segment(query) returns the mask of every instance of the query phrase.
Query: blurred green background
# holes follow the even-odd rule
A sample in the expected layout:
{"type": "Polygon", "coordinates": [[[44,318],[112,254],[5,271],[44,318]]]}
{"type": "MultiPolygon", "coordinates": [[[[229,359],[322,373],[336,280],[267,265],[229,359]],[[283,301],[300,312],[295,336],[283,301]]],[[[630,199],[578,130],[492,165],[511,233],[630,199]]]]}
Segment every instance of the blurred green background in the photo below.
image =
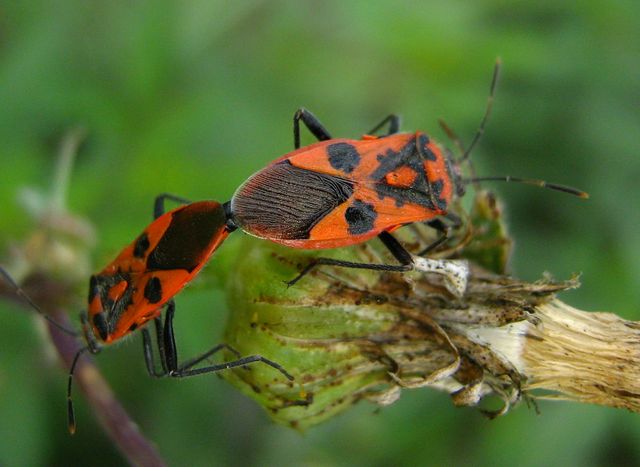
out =
{"type": "MultiPolygon", "coordinates": [[[[31,221],[16,201],[16,190],[25,185],[49,187],[58,143],[67,129],[80,124],[89,132],[73,173],[69,205],[94,223],[100,236],[94,256],[96,269],[105,264],[150,221],[153,196],[166,191],[194,199],[228,200],[237,186],[251,173],[292,148],[291,117],[300,105],[311,109],[336,136],[358,136],[391,112],[401,113],[405,130],[421,129],[447,143],[436,121],[442,116],[468,143],[483,113],[495,57],[502,56],[504,66],[488,131],[473,156],[479,174],[529,176],[576,186],[591,193],[590,201],[525,186],[494,186],[507,203],[507,214],[516,243],[513,273],[534,280],[547,270],[560,279],[581,271],[583,287],[562,297],[580,309],[613,311],[629,319],[640,319],[640,205],[638,141],[640,122],[640,4],[632,1],[534,2],[479,1],[475,2],[199,1],[111,2],[37,1],[0,3],[0,248],[27,237],[31,221]]],[[[426,390],[405,391],[399,403],[379,411],[366,403],[302,435],[269,422],[260,408],[214,376],[184,380],[153,380],[146,375],[138,336],[98,357],[98,364],[127,408],[172,465],[410,465],[560,465],[640,464],[640,421],[637,414],[569,403],[540,403],[541,416],[523,405],[499,420],[489,421],[472,409],[454,409],[447,396],[426,390]]],[[[0,307],[0,465],[111,465],[124,462],[95,423],[80,393],[77,397],[79,432],[72,438],[65,432],[64,373],[45,359],[41,340],[29,316],[3,303],[0,307]]],[[[183,356],[194,354],[220,341],[227,311],[223,290],[199,286],[179,296],[176,329],[183,356]]],[[[208,267],[214,270],[242,236],[237,233],[208,267]]]]}

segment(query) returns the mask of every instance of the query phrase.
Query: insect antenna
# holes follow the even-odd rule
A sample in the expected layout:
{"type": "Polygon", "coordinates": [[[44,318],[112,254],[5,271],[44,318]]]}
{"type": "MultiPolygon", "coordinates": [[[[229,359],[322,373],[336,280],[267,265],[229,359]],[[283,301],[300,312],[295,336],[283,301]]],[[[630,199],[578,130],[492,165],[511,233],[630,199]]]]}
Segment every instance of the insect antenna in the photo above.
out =
{"type": "Polygon", "coordinates": [[[41,309],[19,285],[14,280],[4,268],[0,267],[0,273],[8,284],[14,289],[15,293],[25,301],[38,313],[51,324],[66,334],[76,337],[79,335],[77,332],[67,328],[59,323],[41,309]]]}
{"type": "MultiPolygon", "coordinates": [[[[466,161],[471,178],[476,178],[476,173],[472,163],[469,159],[471,152],[477,144],[484,133],[486,125],[491,114],[492,110],[497,83],[501,66],[501,60],[498,56],[495,65],[484,115],[470,145],[465,149],[464,145],[456,133],[443,119],[439,119],[438,121],[441,128],[452,142],[461,155],[457,160],[454,160],[454,166],[458,167],[466,161]]],[[[476,184],[474,188],[479,189],[479,185],[476,184]]]]}
{"type": "Polygon", "coordinates": [[[69,433],[73,435],[76,430],[76,423],[75,414],[73,406],[72,395],[72,384],[74,372],[78,361],[80,356],[86,351],[90,350],[90,346],[85,346],[78,350],[75,355],[72,362],[68,376],[67,395],[68,426],[69,433]]]}
{"type": "Polygon", "coordinates": [[[463,179],[462,182],[466,184],[469,183],[475,183],[485,181],[495,181],[512,182],[528,184],[542,188],[545,188],[570,194],[585,199],[589,199],[589,194],[581,190],[568,186],[552,183],[537,179],[527,179],[509,176],[488,176],[486,177],[478,177],[463,179]]]}
{"type": "Polygon", "coordinates": [[[533,179],[525,179],[517,177],[505,176],[489,176],[477,177],[474,170],[469,157],[472,151],[484,133],[486,125],[491,114],[493,106],[495,93],[499,76],[501,65],[501,59],[498,57],[495,64],[485,111],[484,115],[471,143],[465,151],[460,140],[456,134],[444,121],[440,120],[439,122],[442,129],[462,153],[462,156],[456,162],[456,166],[466,161],[468,163],[471,176],[460,181],[465,184],[473,183],[477,187],[478,182],[487,181],[499,181],[523,183],[566,193],[585,199],[589,198],[589,194],[581,190],[567,186],[553,183],[549,183],[543,180],[533,179]]]}
{"type": "Polygon", "coordinates": [[[462,163],[468,159],[472,151],[484,133],[486,124],[488,120],[492,110],[497,83],[501,66],[501,60],[498,56],[494,67],[494,71],[491,83],[490,90],[484,115],[478,128],[471,143],[464,152],[458,163],[462,163]]]}
{"type": "Polygon", "coordinates": [[[453,129],[441,118],[437,120],[441,128],[445,133],[450,140],[452,141],[456,148],[460,153],[460,154],[464,154],[466,151],[460,139],[453,129]]]}

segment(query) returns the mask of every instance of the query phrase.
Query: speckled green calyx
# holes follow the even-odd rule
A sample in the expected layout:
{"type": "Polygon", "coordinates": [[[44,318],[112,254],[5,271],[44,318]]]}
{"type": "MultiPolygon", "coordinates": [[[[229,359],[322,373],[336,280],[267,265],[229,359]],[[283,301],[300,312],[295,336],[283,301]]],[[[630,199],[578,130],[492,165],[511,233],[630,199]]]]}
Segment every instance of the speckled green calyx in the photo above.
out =
{"type": "MultiPolygon", "coordinates": [[[[287,288],[285,281],[293,278],[312,258],[321,256],[368,263],[394,263],[393,259],[376,239],[358,246],[334,250],[305,251],[282,247],[269,242],[246,237],[228,279],[228,294],[231,311],[224,339],[242,355],[259,354],[280,364],[296,378],[292,383],[268,365],[257,364],[223,373],[225,378],[264,407],[275,421],[300,429],[305,429],[337,414],[361,399],[367,399],[382,405],[390,404],[399,397],[401,388],[434,385],[450,392],[457,405],[476,405],[484,394],[499,392],[507,407],[519,384],[518,375],[498,357],[472,342],[457,326],[461,323],[491,324],[498,326],[529,319],[524,306],[529,292],[525,284],[514,285],[509,297],[503,298],[502,313],[496,313],[487,302],[491,286],[500,287],[502,279],[488,271],[503,272],[506,266],[510,244],[495,199],[482,191],[477,195],[470,215],[463,217],[467,223],[453,235],[446,248],[436,253],[435,257],[467,258],[482,266],[473,268],[477,282],[471,284],[466,296],[458,299],[446,291],[440,276],[413,272],[401,274],[332,267],[318,267],[293,287],[287,288]],[[481,311],[475,314],[468,311],[469,303],[482,303],[481,311]]],[[[396,232],[398,238],[412,251],[417,251],[435,238],[434,230],[422,225],[411,225],[396,232]]],[[[542,284],[540,296],[550,293],[542,284]]]]}
{"type": "MultiPolygon", "coordinates": [[[[324,279],[322,272],[307,276],[294,287],[288,288],[283,280],[294,278],[298,270],[297,264],[304,264],[314,253],[301,252],[248,237],[244,242],[244,254],[229,279],[230,316],[224,340],[244,355],[260,354],[279,363],[297,378],[295,382],[288,382],[282,375],[265,365],[252,365],[250,369],[223,373],[224,377],[256,400],[267,409],[275,420],[302,428],[315,424],[339,412],[362,397],[382,397],[395,386],[387,381],[388,363],[382,358],[369,358],[367,354],[375,354],[377,346],[371,341],[375,336],[384,334],[397,325],[398,317],[385,303],[384,298],[372,296],[360,301],[346,288],[342,290],[331,280],[324,279]],[[306,406],[294,406],[308,400],[313,402],[306,406]]],[[[366,281],[376,281],[375,273],[359,271],[356,278],[366,287],[366,281]]],[[[344,250],[339,257],[346,258],[344,250]]]]}
{"type": "Polygon", "coordinates": [[[468,259],[488,270],[497,274],[504,274],[507,270],[508,263],[513,243],[507,231],[502,215],[502,208],[499,202],[492,193],[487,191],[478,193],[474,200],[470,216],[470,223],[473,227],[472,239],[464,249],[464,256],[468,259]]]}

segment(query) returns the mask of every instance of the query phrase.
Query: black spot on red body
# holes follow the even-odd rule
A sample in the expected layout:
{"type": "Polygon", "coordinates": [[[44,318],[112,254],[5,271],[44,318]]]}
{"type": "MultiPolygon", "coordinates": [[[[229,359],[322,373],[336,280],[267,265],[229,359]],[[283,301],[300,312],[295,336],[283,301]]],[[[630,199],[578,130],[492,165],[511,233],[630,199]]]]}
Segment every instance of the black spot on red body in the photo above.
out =
{"type": "Polygon", "coordinates": [[[98,331],[100,337],[104,342],[107,338],[109,333],[109,329],[107,320],[103,311],[94,315],[92,320],[95,327],[98,331]]]}
{"type": "Polygon", "coordinates": [[[114,274],[99,274],[92,276],[90,281],[89,300],[91,303],[98,295],[100,302],[100,312],[93,315],[92,321],[98,331],[99,336],[102,340],[106,340],[112,329],[115,329],[120,318],[133,304],[133,295],[135,288],[131,284],[131,276],[127,273],[123,272],[119,272],[114,274]],[[128,284],[122,294],[117,300],[113,300],[109,295],[113,287],[125,281],[128,284]]]}
{"type": "Polygon", "coordinates": [[[200,202],[187,205],[173,213],[171,222],[156,247],[149,253],[146,266],[150,270],[162,270],[183,269],[191,272],[202,263],[209,246],[226,228],[226,217],[222,206],[213,202],[200,202]]]}
{"type": "Polygon", "coordinates": [[[88,298],[88,303],[91,303],[95,297],[99,292],[98,281],[98,279],[96,275],[92,275],[90,279],[88,298]]]}
{"type": "Polygon", "coordinates": [[[422,163],[417,156],[416,149],[416,142],[414,138],[411,138],[404,147],[397,151],[388,148],[385,153],[376,155],[379,162],[378,167],[370,174],[369,178],[373,180],[382,180],[388,174],[398,169],[403,166],[409,166],[417,172],[424,171],[421,165],[422,163]]]}
{"type": "Polygon", "coordinates": [[[357,150],[353,145],[346,143],[335,143],[327,146],[327,152],[331,166],[335,169],[348,174],[352,172],[360,164],[361,157],[357,150]]]}
{"type": "Polygon", "coordinates": [[[444,187],[444,183],[442,179],[438,179],[438,180],[430,182],[430,188],[433,195],[434,202],[438,209],[442,210],[446,210],[448,205],[446,200],[442,198],[442,191],[444,187]]]}
{"type": "Polygon", "coordinates": [[[435,155],[428,146],[430,141],[427,135],[423,133],[420,133],[417,138],[418,140],[417,147],[423,159],[432,161],[436,161],[437,159],[435,155]]]}
{"type": "Polygon", "coordinates": [[[349,180],[296,167],[287,160],[270,166],[253,175],[235,193],[231,201],[232,221],[243,230],[262,238],[287,240],[308,239],[311,231],[315,225],[338,206],[350,198],[353,192],[353,183],[349,180]]]}
{"type": "Polygon", "coordinates": [[[146,253],[149,248],[150,244],[148,236],[145,231],[136,241],[134,247],[133,253],[134,257],[140,258],[144,258],[146,253]]]}
{"type": "Polygon", "coordinates": [[[363,234],[372,230],[377,216],[374,205],[359,200],[355,200],[350,207],[347,208],[345,212],[345,219],[348,225],[348,232],[354,235],[363,234]]]}
{"type": "Polygon", "coordinates": [[[162,299],[162,285],[160,279],[157,277],[151,277],[147,282],[145,286],[144,293],[144,297],[152,304],[159,303],[162,299]]]}
{"type": "Polygon", "coordinates": [[[427,146],[429,140],[425,134],[421,133],[409,140],[405,146],[398,151],[387,149],[386,153],[377,155],[379,165],[369,177],[377,182],[375,186],[378,196],[382,199],[389,197],[393,198],[397,207],[402,207],[406,203],[421,205],[428,209],[442,211],[446,209],[447,203],[440,196],[444,184],[442,180],[430,181],[427,177],[424,166],[424,160],[436,161],[436,156],[427,146]],[[416,177],[410,188],[397,187],[384,183],[384,177],[388,174],[397,170],[402,167],[408,167],[415,173],[416,177]]]}

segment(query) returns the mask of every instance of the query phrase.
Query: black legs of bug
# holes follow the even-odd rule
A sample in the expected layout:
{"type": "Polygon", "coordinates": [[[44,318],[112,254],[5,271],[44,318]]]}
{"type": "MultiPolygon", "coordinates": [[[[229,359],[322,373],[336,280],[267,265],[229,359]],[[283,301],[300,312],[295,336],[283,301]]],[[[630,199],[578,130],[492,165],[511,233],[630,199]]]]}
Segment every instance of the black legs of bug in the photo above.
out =
{"type": "Polygon", "coordinates": [[[426,222],[427,225],[440,233],[439,237],[425,248],[417,253],[418,256],[424,256],[433,251],[443,244],[448,240],[452,230],[459,229],[462,225],[462,219],[458,216],[452,213],[447,213],[443,218],[439,218],[426,222]],[[450,220],[450,223],[444,223],[444,219],[450,220]]]}
{"type": "Polygon", "coordinates": [[[418,253],[418,256],[424,256],[433,251],[443,244],[448,240],[451,230],[451,226],[446,225],[445,223],[438,219],[431,221],[427,222],[428,225],[438,231],[440,234],[438,238],[418,253]]]}
{"type": "Polygon", "coordinates": [[[411,255],[389,232],[382,232],[378,237],[397,260],[401,264],[397,265],[366,263],[360,263],[340,260],[329,258],[317,258],[313,260],[293,279],[285,283],[289,286],[293,286],[295,284],[316,267],[324,265],[358,269],[362,269],[393,272],[404,272],[412,270],[414,266],[411,255]]]}
{"type": "MultiPolygon", "coordinates": [[[[155,360],[153,352],[153,342],[149,331],[146,327],[142,329],[143,339],[143,348],[145,361],[148,373],[154,377],[161,377],[169,375],[178,370],[178,357],[173,328],[173,320],[175,313],[175,304],[173,300],[168,303],[165,316],[164,324],[161,316],[154,320],[156,338],[156,342],[158,350],[160,363],[160,369],[156,368],[155,360]]],[[[206,355],[197,358],[201,361],[214,353],[210,351],[202,355],[206,355]]],[[[216,352],[225,346],[215,346],[216,352]]],[[[192,362],[188,362],[182,365],[186,365],[192,362]]]]}
{"type": "Polygon", "coordinates": [[[396,265],[360,263],[321,257],[313,260],[293,279],[289,281],[286,281],[287,286],[293,286],[316,267],[324,265],[360,269],[364,269],[381,271],[400,272],[405,272],[410,270],[413,268],[413,264],[401,265],[396,265]]]}
{"type": "Polygon", "coordinates": [[[175,377],[185,377],[220,371],[231,368],[243,366],[255,362],[261,362],[268,365],[277,370],[290,380],[294,379],[282,366],[259,355],[254,355],[243,357],[233,348],[225,344],[219,344],[208,351],[179,365],[173,327],[173,320],[175,312],[175,303],[171,300],[167,306],[164,322],[162,324],[162,318],[156,318],[155,323],[157,344],[160,362],[160,369],[155,366],[152,340],[148,329],[142,328],[144,356],[147,370],[151,376],[156,377],[170,376],[175,377]],[[237,359],[229,362],[196,368],[195,367],[222,349],[227,349],[236,355],[237,359]]]}
{"type": "MultiPolygon", "coordinates": [[[[315,115],[305,108],[300,108],[295,113],[293,119],[294,148],[299,149],[301,145],[300,138],[300,122],[302,121],[309,131],[320,141],[328,140],[332,138],[330,134],[315,115]]],[[[398,132],[400,127],[400,117],[394,114],[390,114],[366,134],[373,135],[386,125],[388,125],[388,129],[384,136],[392,135],[398,132]]]]}
{"type": "Polygon", "coordinates": [[[191,201],[181,197],[172,194],[166,193],[162,193],[155,198],[154,205],[154,219],[156,219],[165,213],[165,201],[170,200],[175,202],[179,204],[190,204],[191,201]]]}
{"type": "Polygon", "coordinates": [[[161,369],[157,371],[156,367],[153,349],[153,341],[149,331],[146,327],[141,330],[143,338],[143,349],[145,362],[147,370],[150,376],[155,377],[162,377],[167,375],[169,371],[166,362],[166,353],[164,347],[164,333],[161,318],[156,318],[154,322],[156,330],[156,339],[161,367],[161,369]]]}
{"type": "MultiPolygon", "coordinates": [[[[285,370],[282,366],[277,363],[258,355],[250,355],[252,356],[243,357],[232,361],[200,368],[192,369],[189,366],[180,368],[174,372],[170,372],[170,376],[177,377],[185,377],[220,371],[233,368],[240,367],[257,362],[261,362],[275,369],[285,376],[288,380],[293,381],[294,377],[285,370]]],[[[207,357],[219,349],[212,349],[209,354],[202,358],[194,359],[197,361],[193,365],[207,357]]],[[[226,344],[220,344],[219,348],[227,347],[226,344]]]]}
{"type": "MultiPolygon", "coordinates": [[[[293,286],[312,270],[318,266],[326,265],[350,268],[394,272],[406,272],[414,269],[412,256],[398,241],[394,236],[387,232],[383,232],[377,236],[389,251],[400,264],[396,265],[363,263],[359,263],[328,258],[317,258],[313,260],[293,279],[285,283],[289,286],[293,286]]],[[[417,256],[423,256],[433,251],[446,242],[449,238],[451,231],[458,228],[462,225],[462,219],[458,216],[452,213],[448,213],[443,217],[426,222],[427,225],[440,233],[438,238],[418,253],[417,256]],[[447,224],[444,220],[448,220],[447,224]]]]}
{"type": "Polygon", "coordinates": [[[378,237],[395,258],[399,262],[408,270],[412,269],[413,265],[413,261],[410,253],[399,243],[397,239],[387,232],[382,232],[378,237]]]}
{"type": "Polygon", "coordinates": [[[386,133],[384,133],[384,136],[387,136],[398,133],[400,129],[400,125],[401,121],[399,116],[395,114],[390,114],[382,120],[382,121],[369,131],[366,133],[369,135],[373,135],[386,125],[388,124],[388,128],[386,133]]]}
{"type": "Polygon", "coordinates": [[[300,108],[295,113],[293,119],[294,145],[295,149],[300,148],[300,121],[302,121],[308,129],[319,141],[323,141],[331,139],[331,136],[324,126],[320,122],[311,112],[304,108],[300,108]]]}

